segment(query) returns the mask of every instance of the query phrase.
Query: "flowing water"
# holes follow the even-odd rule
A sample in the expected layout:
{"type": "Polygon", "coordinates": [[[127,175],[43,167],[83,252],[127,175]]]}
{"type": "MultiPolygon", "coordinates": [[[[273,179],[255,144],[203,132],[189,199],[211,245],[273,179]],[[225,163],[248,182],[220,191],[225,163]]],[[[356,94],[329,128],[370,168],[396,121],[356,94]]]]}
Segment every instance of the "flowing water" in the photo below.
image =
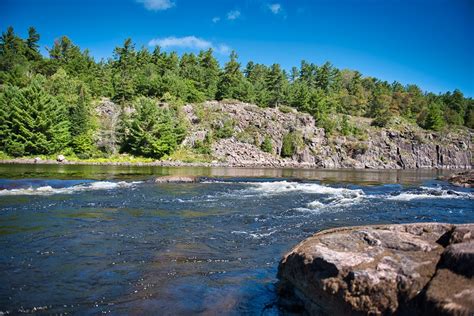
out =
{"type": "Polygon", "coordinates": [[[278,263],[284,253],[300,241],[319,230],[338,226],[429,221],[460,223],[474,222],[474,190],[453,187],[446,182],[435,180],[439,173],[428,171],[357,171],[269,169],[130,167],[0,165],[0,315],[35,312],[73,314],[149,314],[174,315],[198,313],[209,314],[251,314],[276,315],[282,313],[276,306],[275,282],[278,263]],[[189,184],[153,184],[152,178],[163,174],[198,175],[207,177],[203,182],[189,184]]]}

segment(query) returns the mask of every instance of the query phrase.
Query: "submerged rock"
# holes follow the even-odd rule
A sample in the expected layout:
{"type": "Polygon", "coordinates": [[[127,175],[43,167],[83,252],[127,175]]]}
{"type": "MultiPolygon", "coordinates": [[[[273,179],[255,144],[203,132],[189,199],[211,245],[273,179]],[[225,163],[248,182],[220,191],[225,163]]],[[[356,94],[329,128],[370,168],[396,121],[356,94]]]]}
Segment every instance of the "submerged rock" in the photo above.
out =
{"type": "Polygon", "coordinates": [[[163,176],[156,178],[155,178],[154,182],[157,183],[194,183],[199,181],[199,177],[191,176],[175,176],[169,175],[171,176],[163,176]]]}
{"type": "Polygon", "coordinates": [[[289,308],[307,312],[313,315],[384,315],[395,314],[428,315],[436,314],[451,315],[473,315],[474,311],[474,239],[474,224],[456,225],[433,223],[419,223],[415,224],[369,226],[332,229],[320,232],[303,241],[287,254],[280,263],[278,271],[280,299],[283,308],[289,308]]]}
{"type": "Polygon", "coordinates": [[[449,176],[447,180],[453,185],[463,187],[470,188],[474,187],[474,170],[471,170],[463,172],[454,174],[450,176],[449,176]]]}

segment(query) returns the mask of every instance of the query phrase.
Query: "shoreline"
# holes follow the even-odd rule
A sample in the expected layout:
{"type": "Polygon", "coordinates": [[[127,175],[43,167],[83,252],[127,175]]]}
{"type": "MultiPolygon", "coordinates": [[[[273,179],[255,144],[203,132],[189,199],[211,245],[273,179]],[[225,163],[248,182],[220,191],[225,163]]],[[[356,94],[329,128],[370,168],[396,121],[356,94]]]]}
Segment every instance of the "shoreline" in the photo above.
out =
{"type": "MultiPolygon", "coordinates": [[[[270,163],[264,164],[256,162],[255,163],[235,164],[224,162],[192,162],[170,161],[135,162],[121,161],[106,161],[102,162],[84,161],[70,161],[66,160],[61,162],[52,159],[38,160],[31,158],[19,158],[15,159],[4,159],[0,160],[0,164],[5,165],[10,164],[14,165],[18,164],[35,165],[79,165],[102,166],[130,166],[173,167],[201,167],[240,168],[288,168],[329,170],[334,168],[326,168],[306,163],[297,163],[293,162],[283,163],[270,163]]],[[[341,170],[451,170],[455,171],[464,170],[473,170],[471,165],[468,169],[464,166],[445,166],[447,167],[419,168],[350,168],[335,168],[341,170]]]]}

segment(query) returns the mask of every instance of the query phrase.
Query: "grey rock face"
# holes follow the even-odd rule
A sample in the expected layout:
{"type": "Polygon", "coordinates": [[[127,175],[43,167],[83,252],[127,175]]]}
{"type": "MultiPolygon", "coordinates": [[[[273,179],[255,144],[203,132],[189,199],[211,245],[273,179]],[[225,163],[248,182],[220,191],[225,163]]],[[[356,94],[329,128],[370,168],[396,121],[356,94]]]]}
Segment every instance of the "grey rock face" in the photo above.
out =
{"type": "MultiPolygon", "coordinates": [[[[233,138],[217,140],[213,147],[213,155],[222,162],[237,166],[268,166],[291,167],[404,169],[429,168],[450,169],[471,168],[473,131],[443,135],[421,130],[413,126],[398,131],[368,127],[366,140],[360,140],[349,136],[328,137],[323,128],[317,127],[314,118],[308,114],[296,112],[284,113],[274,108],[261,108],[255,105],[237,102],[226,103],[213,101],[201,105],[210,113],[219,113],[231,119],[235,124],[233,138]],[[302,137],[303,143],[291,158],[280,158],[283,136],[290,132],[298,132],[302,137]],[[259,148],[265,137],[270,137],[273,145],[273,154],[266,154],[259,148]],[[256,134],[249,143],[238,136],[249,131],[256,134]]],[[[196,139],[201,139],[208,128],[198,118],[192,105],[185,105],[184,111],[192,129],[184,143],[191,146],[196,139]]]]}
{"type": "Polygon", "coordinates": [[[121,111],[121,107],[118,105],[107,99],[103,99],[96,107],[96,112],[100,123],[99,128],[94,136],[95,141],[98,147],[106,152],[111,153],[117,153],[119,148],[118,143],[117,132],[120,119],[121,111]]]}
{"type": "Polygon", "coordinates": [[[436,314],[451,315],[472,315],[474,311],[474,263],[474,243],[473,239],[474,224],[458,225],[431,223],[419,223],[415,224],[370,226],[333,229],[320,232],[305,240],[284,256],[278,268],[279,288],[284,306],[298,307],[313,315],[388,315],[395,314],[428,315],[436,314]]]}
{"type": "MultiPolygon", "coordinates": [[[[470,129],[444,135],[425,131],[413,126],[399,130],[375,129],[365,124],[367,138],[363,140],[348,136],[329,137],[324,129],[319,127],[311,115],[294,111],[286,113],[274,108],[261,108],[255,105],[238,102],[224,102],[210,101],[200,105],[184,105],[183,112],[191,128],[181,146],[193,147],[199,142],[203,142],[212,127],[222,127],[223,121],[206,122],[198,112],[198,107],[208,115],[224,116],[233,122],[233,136],[215,141],[212,148],[212,155],[222,164],[236,166],[300,167],[319,168],[343,168],[404,169],[427,168],[452,169],[470,169],[472,164],[472,141],[474,134],[470,129]],[[292,157],[284,158],[280,156],[284,136],[290,132],[297,132],[301,137],[302,142],[292,157]],[[272,144],[272,153],[265,153],[260,149],[265,137],[270,137],[272,144]]],[[[104,99],[95,107],[99,122],[99,129],[94,136],[97,146],[108,153],[117,153],[119,148],[118,127],[121,112],[132,113],[133,108],[122,108],[108,99],[104,99]]]]}

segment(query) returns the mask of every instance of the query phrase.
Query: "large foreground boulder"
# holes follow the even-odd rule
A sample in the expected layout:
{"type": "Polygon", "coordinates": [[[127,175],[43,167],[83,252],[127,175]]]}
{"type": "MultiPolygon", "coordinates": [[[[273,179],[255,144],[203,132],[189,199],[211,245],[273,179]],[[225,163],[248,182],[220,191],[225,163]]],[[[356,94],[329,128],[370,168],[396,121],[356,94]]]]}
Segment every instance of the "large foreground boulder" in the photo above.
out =
{"type": "Polygon", "coordinates": [[[319,315],[474,315],[474,224],[457,225],[434,223],[419,223],[415,224],[369,226],[332,229],[320,232],[305,240],[283,257],[278,270],[280,301],[282,308],[319,315]]]}

